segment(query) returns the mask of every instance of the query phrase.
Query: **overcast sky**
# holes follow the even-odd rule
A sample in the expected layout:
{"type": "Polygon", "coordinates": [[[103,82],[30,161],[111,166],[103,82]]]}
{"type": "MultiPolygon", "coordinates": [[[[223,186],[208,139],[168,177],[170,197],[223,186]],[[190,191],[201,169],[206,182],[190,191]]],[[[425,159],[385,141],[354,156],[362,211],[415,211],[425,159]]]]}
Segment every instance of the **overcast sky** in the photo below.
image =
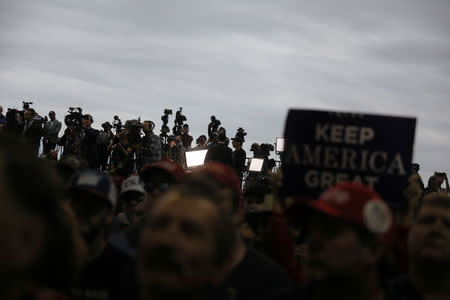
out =
{"type": "Polygon", "coordinates": [[[163,108],[183,108],[194,137],[205,133],[211,114],[220,119],[231,137],[240,125],[248,132],[246,148],[253,142],[274,142],[276,136],[282,135],[288,108],[312,108],[412,116],[418,118],[414,159],[420,163],[424,174],[437,170],[449,171],[450,137],[450,0],[359,1],[335,1],[212,0],[198,1],[178,0],[112,1],[0,0],[0,106],[20,108],[21,100],[30,99],[39,113],[44,114],[53,108],[61,120],[69,106],[79,106],[94,116],[96,127],[118,114],[123,120],[140,117],[154,121],[159,132],[163,108]]]}

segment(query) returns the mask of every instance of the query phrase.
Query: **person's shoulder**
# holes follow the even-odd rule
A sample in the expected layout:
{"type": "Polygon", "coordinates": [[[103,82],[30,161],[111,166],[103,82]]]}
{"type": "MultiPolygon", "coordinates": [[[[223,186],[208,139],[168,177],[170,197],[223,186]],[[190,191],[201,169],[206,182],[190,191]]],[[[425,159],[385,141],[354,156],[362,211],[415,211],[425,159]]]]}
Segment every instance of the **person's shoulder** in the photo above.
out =
{"type": "Polygon", "coordinates": [[[289,299],[293,291],[293,285],[286,272],[278,265],[273,262],[267,257],[253,249],[248,248],[243,259],[232,271],[228,278],[224,283],[224,287],[232,288],[236,290],[238,294],[238,299],[289,299]]]}
{"type": "Polygon", "coordinates": [[[254,249],[249,247],[243,260],[240,265],[242,271],[251,273],[259,278],[264,282],[269,283],[275,284],[276,282],[280,283],[285,282],[286,285],[291,282],[285,270],[280,266],[274,262],[269,258],[263,254],[254,249]]]}
{"type": "Polygon", "coordinates": [[[387,299],[419,300],[422,299],[419,293],[411,281],[408,276],[401,276],[392,279],[388,281],[387,288],[387,299]]]}

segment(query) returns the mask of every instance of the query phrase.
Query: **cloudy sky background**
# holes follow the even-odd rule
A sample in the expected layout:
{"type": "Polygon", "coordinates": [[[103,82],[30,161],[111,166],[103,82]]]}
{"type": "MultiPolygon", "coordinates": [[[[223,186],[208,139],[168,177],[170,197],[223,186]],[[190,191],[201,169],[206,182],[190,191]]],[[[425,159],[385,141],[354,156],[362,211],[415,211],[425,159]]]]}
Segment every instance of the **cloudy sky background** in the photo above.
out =
{"type": "Polygon", "coordinates": [[[215,115],[227,129],[229,137],[241,126],[248,132],[246,150],[254,142],[274,142],[276,136],[282,135],[286,115],[289,108],[311,108],[411,116],[418,117],[414,160],[420,163],[425,177],[435,170],[449,171],[450,87],[450,0],[360,1],[305,1],[239,0],[217,1],[158,0],[134,1],[49,1],[0,0],[0,106],[20,108],[21,100],[30,99],[39,113],[45,114],[53,108],[61,120],[69,106],[79,106],[94,116],[96,128],[116,114],[123,120],[140,117],[154,121],[159,132],[163,108],[183,108],[194,137],[204,134],[211,115],[215,115]]]}

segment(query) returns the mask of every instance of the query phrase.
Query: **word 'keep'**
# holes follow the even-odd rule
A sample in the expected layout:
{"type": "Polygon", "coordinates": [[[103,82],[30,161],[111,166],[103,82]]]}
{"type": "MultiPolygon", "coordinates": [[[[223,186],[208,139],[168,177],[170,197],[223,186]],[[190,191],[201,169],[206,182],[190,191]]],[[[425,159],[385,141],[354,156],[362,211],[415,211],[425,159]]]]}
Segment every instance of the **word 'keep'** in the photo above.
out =
{"type": "Polygon", "coordinates": [[[352,144],[354,145],[359,144],[361,145],[371,140],[375,137],[375,133],[373,129],[368,127],[361,127],[350,125],[328,124],[321,124],[316,124],[315,136],[315,140],[324,142],[352,144]]]}

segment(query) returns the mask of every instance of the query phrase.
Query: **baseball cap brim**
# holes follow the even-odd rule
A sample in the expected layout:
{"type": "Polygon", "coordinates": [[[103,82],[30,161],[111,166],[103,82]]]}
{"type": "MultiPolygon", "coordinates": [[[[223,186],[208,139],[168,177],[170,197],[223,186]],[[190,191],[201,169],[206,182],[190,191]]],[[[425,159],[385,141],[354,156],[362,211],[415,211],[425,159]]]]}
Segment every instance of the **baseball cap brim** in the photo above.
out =
{"type": "Polygon", "coordinates": [[[75,187],[71,187],[70,186],[69,191],[73,193],[74,192],[81,191],[86,192],[100,199],[103,199],[113,207],[114,207],[115,203],[113,203],[111,199],[110,199],[103,193],[98,191],[93,188],[86,186],[79,186],[75,187]]]}
{"type": "MultiPolygon", "coordinates": [[[[329,216],[344,219],[347,219],[342,216],[341,212],[332,206],[324,202],[315,200],[307,200],[302,204],[312,209],[313,210],[329,216]]],[[[352,220],[347,220],[350,221],[352,220]]]]}

